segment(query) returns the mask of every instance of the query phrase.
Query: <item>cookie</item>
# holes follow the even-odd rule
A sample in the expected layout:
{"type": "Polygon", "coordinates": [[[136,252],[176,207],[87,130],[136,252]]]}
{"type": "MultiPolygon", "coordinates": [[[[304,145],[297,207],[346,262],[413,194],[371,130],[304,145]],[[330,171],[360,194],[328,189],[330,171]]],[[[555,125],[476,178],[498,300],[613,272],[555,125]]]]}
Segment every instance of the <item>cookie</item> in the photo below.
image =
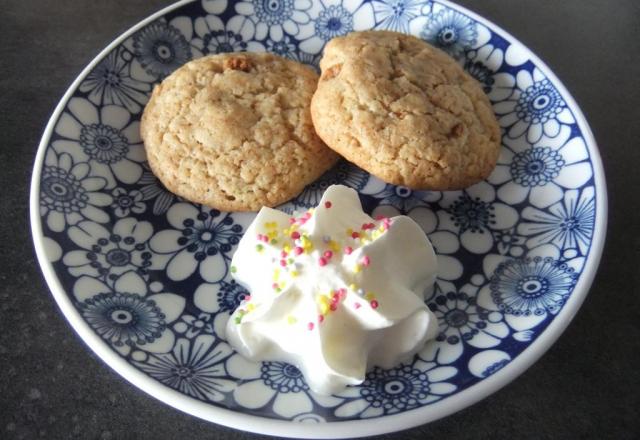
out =
{"type": "Polygon", "coordinates": [[[500,130],[490,103],[478,82],[464,71],[455,61],[442,51],[413,36],[387,31],[366,31],[353,33],[332,40],[326,45],[320,65],[322,74],[311,104],[311,112],[316,131],[328,146],[367,171],[387,182],[416,189],[447,190],[463,188],[487,177],[495,166],[500,148],[500,130]]]}
{"type": "Polygon", "coordinates": [[[313,70],[299,63],[266,53],[231,53],[204,57],[187,63],[156,86],[142,116],[141,131],[149,164],[153,172],[170,191],[188,200],[223,210],[238,211],[257,210],[263,206],[275,206],[295,196],[336,162],[339,157],[321,141],[314,131],[309,106],[318,78],[313,70]]]}

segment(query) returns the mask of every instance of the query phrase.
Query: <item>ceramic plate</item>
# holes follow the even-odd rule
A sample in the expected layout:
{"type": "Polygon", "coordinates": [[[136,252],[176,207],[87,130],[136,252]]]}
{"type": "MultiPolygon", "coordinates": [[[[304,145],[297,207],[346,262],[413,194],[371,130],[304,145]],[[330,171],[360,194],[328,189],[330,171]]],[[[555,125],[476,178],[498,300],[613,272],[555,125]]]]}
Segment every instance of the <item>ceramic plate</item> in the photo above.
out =
{"type": "Polygon", "coordinates": [[[39,260],[47,281],[64,315],[89,346],[124,378],[165,403],[206,420],[241,429],[282,436],[315,437],[363,436],[403,429],[437,419],[472,404],[508,383],[541,356],[567,326],[587,294],[602,251],[607,211],[605,183],[600,159],[591,131],[572,97],[547,66],[512,36],[486,20],[450,2],[414,0],[205,0],[174,4],[136,25],[101,52],[72,84],[49,121],[35,160],[31,197],[31,223],[39,260]],[[479,81],[489,97],[502,128],[502,149],[497,167],[488,180],[458,192],[418,192],[383,182],[343,161],[282,208],[290,211],[314,206],[328,184],[341,183],[356,188],[368,213],[389,215],[408,214],[420,224],[436,247],[440,270],[433,295],[425,301],[439,320],[439,335],[409,363],[390,370],[373,369],[362,385],[330,397],[314,395],[295,366],[277,362],[249,363],[234,352],[225,341],[223,329],[230,313],[247,293],[228,273],[231,255],[253,215],[221,212],[181,200],[162,187],[149,170],[139,132],[140,114],[153,86],[182,64],[206,54],[233,51],[271,51],[316,67],[326,41],[349,32],[376,28],[411,33],[445,50],[479,81]]]}

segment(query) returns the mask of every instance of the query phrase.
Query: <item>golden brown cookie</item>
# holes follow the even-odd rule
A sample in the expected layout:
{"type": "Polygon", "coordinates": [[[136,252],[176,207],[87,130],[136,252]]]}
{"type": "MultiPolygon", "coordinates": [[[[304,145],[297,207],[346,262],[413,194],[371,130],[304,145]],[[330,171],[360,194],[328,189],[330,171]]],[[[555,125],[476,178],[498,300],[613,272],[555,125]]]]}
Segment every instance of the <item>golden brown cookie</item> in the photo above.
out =
{"type": "Polygon", "coordinates": [[[495,166],[500,148],[500,130],[490,103],[479,84],[445,53],[412,36],[386,31],[354,32],[332,40],[326,45],[320,65],[322,74],[311,104],[311,111],[316,131],[326,144],[349,160],[387,182],[416,189],[450,190],[463,188],[487,177],[495,166]]]}
{"type": "Polygon", "coordinates": [[[169,190],[189,200],[224,210],[256,210],[263,206],[275,206],[295,196],[336,162],[339,156],[326,147],[314,131],[309,106],[318,78],[313,70],[296,62],[266,53],[232,53],[209,56],[192,61],[177,70],[155,88],[142,116],[141,131],[151,169],[169,190]]]}

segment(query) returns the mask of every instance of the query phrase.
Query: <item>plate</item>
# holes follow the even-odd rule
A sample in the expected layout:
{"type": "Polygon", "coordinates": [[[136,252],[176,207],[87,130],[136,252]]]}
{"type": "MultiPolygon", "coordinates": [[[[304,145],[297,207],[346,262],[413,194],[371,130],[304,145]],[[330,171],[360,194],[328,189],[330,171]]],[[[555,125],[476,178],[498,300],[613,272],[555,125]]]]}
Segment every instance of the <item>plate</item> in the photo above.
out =
{"type": "Polygon", "coordinates": [[[140,22],[103,50],[77,78],[61,100],[47,126],[36,157],[31,188],[31,224],[38,257],[47,282],[64,315],[89,346],[124,378],[161,401],[201,418],[235,428],[274,435],[304,437],[365,436],[408,428],[451,414],[487,396],[518,376],[547,350],[572,319],[587,294],[603,248],[607,210],[605,179],[594,138],[575,100],[545,64],[509,34],[478,15],[449,2],[413,0],[204,0],[177,3],[140,22]],[[459,192],[416,191],[386,184],[343,161],[281,208],[288,211],[314,206],[328,184],[341,183],[356,188],[368,213],[390,215],[407,214],[417,221],[429,236],[438,254],[439,272],[433,295],[425,300],[439,321],[439,334],[411,362],[390,370],[373,369],[363,384],[331,397],[314,395],[295,366],[277,362],[251,363],[236,354],[224,340],[224,323],[247,292],[228,275],[230,257],[254,214],[231,214],[188,203],[165,190],[149,171],[139,133],[140,114],[153,86],[185,62],[205,54],[232,51],[270,51],[317,67],[324,43],[338,35],[371,28],[412,33],[445,50],[479,81],[489,97],[502,128],[502,149],[495,172],[485,181],[459,192]]]}

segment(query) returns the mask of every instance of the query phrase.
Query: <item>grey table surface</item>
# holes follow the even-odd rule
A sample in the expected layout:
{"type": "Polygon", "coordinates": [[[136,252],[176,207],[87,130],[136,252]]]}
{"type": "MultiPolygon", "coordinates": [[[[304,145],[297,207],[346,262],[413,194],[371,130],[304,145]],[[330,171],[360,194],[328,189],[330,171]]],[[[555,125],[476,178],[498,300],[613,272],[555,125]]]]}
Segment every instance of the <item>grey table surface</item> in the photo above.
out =
{"type": "MultiPolygon", "coordinates": [[[[574,321],[547,354],[513,383],[471,407],[436,422],[382,438],[512,439],[545,439],[550,438],[613,439],[640,438],[640,217],[639,213],[640,113],[640,4],[631,0],[604,2],[577,0],[558,2],[535,0],[489,0],[480,2],[464,1],[459,2],[513,33],[550,65],[580,104],[597,138],[607,174],[610,209],[607,243],[597,277],[584,304],[574,321]]],[[[28,221],[28,191],[32,164],[41,133],[58,100],[81,69],[109,42],[138,21],[167,4],[167,0],[57,0],[1,0],[0,11],[0,238],[0,438],[68,438],[107,439],[134,438],[245,439],[261,437],[221,427],[179,412],[136,389],[99,360],[77,336],[61,314],[47,288],[34,257],[28,221]]]]}

